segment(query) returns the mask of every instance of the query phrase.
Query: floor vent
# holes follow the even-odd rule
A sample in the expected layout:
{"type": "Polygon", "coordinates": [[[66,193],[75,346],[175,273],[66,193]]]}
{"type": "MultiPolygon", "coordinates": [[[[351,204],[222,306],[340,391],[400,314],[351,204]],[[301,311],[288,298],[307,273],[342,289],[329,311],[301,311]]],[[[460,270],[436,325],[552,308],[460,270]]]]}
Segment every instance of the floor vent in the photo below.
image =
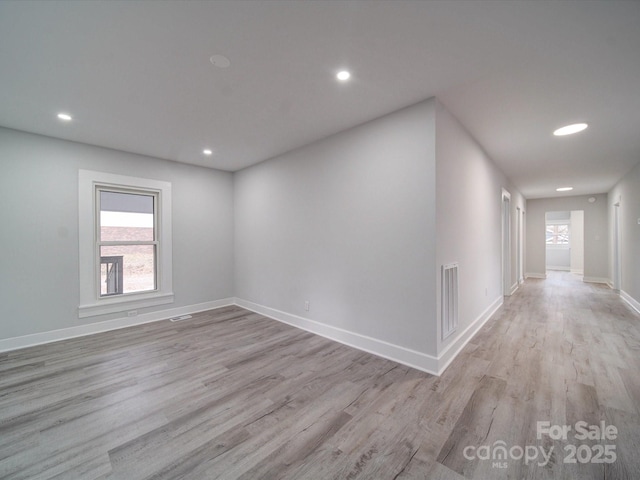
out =
{"type": "Polygon", "coordinates": [[[175,322],[185,320],[192,318],[192,316],[190,315],[184,315],[180,316],[171,318],[170,319],[171,322],[175,322]]]}
{"type": "Polygon", "coordinates": [[[442,313],[441,317],[442,325],[442,338],[443,340],[453,333],[454,333],[457,327],[458,319],[458,263],[453,263],[442,266],[442,313]]]}

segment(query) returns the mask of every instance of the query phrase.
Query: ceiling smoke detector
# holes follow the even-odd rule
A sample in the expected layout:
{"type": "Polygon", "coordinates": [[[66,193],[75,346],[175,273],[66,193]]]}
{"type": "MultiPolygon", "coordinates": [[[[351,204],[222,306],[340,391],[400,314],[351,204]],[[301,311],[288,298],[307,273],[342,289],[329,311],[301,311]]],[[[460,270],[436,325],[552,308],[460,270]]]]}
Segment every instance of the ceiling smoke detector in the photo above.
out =
{"type": "Polygon", "coordinates": [[[228,68],[231,64],[230,60],[226,57],[222,55],[218,54],[214,55],[210,57],[210,62],[215,66],[219,68],[228,68]]]}

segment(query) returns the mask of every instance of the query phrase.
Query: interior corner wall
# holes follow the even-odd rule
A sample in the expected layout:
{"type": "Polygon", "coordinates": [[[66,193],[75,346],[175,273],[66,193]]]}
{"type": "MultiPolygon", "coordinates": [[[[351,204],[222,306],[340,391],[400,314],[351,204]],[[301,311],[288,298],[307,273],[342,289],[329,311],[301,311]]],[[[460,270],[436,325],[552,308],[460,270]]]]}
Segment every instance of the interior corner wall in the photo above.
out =
{"type": "Polygon", "coordinates": [[[435,354],[435,180],[434,103],[431,99],[243,170],[234,174],[236,296],[254,306],[260,306],[307,324],[354,336],[362,340],[373,339],[379,347],[386,344],[429,355],[435,354]]]}
{"type": "Polygon", "coordinates": [[[608,219],[607,194],[560,197],[527,200],[526,244],[527,266],[527,276],[544,276],[546,272],[545,252],[546,248],[545,233],[545,212],[584,210],[584,280],[607,283],[610,279],[608,265],[609,224],[608,219]],[[593,204],[587,200],[593,196],[596,200],[593,204]]]}
{"type": "MultiPolygon", "coordinates": [[[[626,295],[635,301],[636,307],[640,306],[640,172],[640,162],[619,181],[617,185],[609,192],[608,199],[609,203],[608,207],[611,232],[613,233],[614,204],[619,201],[620,205],[619,218],[621,273],[620,277],[621,281],[620,289],[622,296],[626,295]]],[[[613,276],[613,244],[610,248],[610,264],[609,269],[611,279],[613,276]]],[[[609,240],[613,242],[613,234],[609,240]]]]}
{"type": "Polygon", "coordinates": [[[188,165],[6,129],[0,127],[0,193],[2,200],[0,211],[0,263],[0,340],[70,328],[122,317],[122,313],[79,319],[78,186],[78,169],[86,169],[167,181],[172,183],[173,269],[174,303],[168,306],[139,309],[138,314],[150,313],[163,308],[179,308],[233,297],[233,179],[230,173],[188,165]]]}
{"type": "MultiPolygon", "coordinates": [[[[441,340],[441,326],[438,320],[438,355],[451,348],[457,349],[461,340],[465,342],[502,302],[503,297],[502,276],[502,188],[511,193],[511,272],[509,284],[517,288],[516,244],[517,208],[525,212],[525,200],[467,131],[442,104],[438,102],[436,120],[437,208],[436,212],[437,250],[436,261],[438,278],[441,265],[458,262],[458,327],[456,333],[445,340],[441,340]]],[[[441,284],[437,281],[438,318],[441,317],[440,306],[441,284]]]]}

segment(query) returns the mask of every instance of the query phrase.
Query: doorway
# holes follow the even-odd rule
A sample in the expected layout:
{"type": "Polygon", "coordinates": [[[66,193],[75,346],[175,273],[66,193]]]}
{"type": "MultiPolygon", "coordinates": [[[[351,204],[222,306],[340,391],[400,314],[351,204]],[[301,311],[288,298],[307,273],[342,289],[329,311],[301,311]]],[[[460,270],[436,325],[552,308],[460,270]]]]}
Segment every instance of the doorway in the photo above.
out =
{"type": "Polygon", "coordinates": [[[580,276],[584,275],[584,211],[579,209],[574,211],[558,211],[546,212],[545,221],[546,233],[545,237],[546,249],[546,271],[566,271],[580,276]]]}
{"type": "Polygon", "coordinates": [[[621,287],[621,269],[620,246],[620,208],[621,200],[619,199],[614,205],[614,209],[613,252],[613,290],[619,294],[621,287]]]}
{"type": "Polygon", "coordinates": [[[503,296],[511,296],[511,225],[510,204],[511,198],[510,193],[506,190],[502,188],[502,274],[503,296]]]}
{"type": "Polygon", "coordinates": [[[516,209],[516,278],[518,285],[522,284],[524,280],[523,267],[523,262],[524,253],[523,255],[524,235],[524,210],[523,212],[519,206],[516,209]]]}

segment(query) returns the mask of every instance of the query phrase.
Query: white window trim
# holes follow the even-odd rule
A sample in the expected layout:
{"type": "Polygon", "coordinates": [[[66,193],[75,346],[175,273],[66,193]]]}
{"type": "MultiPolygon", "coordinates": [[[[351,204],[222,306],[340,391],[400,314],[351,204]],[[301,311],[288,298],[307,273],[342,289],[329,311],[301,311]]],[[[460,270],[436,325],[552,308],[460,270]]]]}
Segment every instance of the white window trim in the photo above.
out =
{"type": "Polygon", "coordinates": [[[79,258],[80,304],[78,308],[78,318],[128,311],[140,308],[173,303],[172,272],[171,183],[162,181],[84,170],[79,170],[79,258]],[[159,200],[158,234],[161,247],[158,252],[157,279],[158,284],[156,291],[115,296],[99,297],[96,244],[96,187],[98,186],[111,186],[115,188],[145,189],[157,191],[159,200]]]}

